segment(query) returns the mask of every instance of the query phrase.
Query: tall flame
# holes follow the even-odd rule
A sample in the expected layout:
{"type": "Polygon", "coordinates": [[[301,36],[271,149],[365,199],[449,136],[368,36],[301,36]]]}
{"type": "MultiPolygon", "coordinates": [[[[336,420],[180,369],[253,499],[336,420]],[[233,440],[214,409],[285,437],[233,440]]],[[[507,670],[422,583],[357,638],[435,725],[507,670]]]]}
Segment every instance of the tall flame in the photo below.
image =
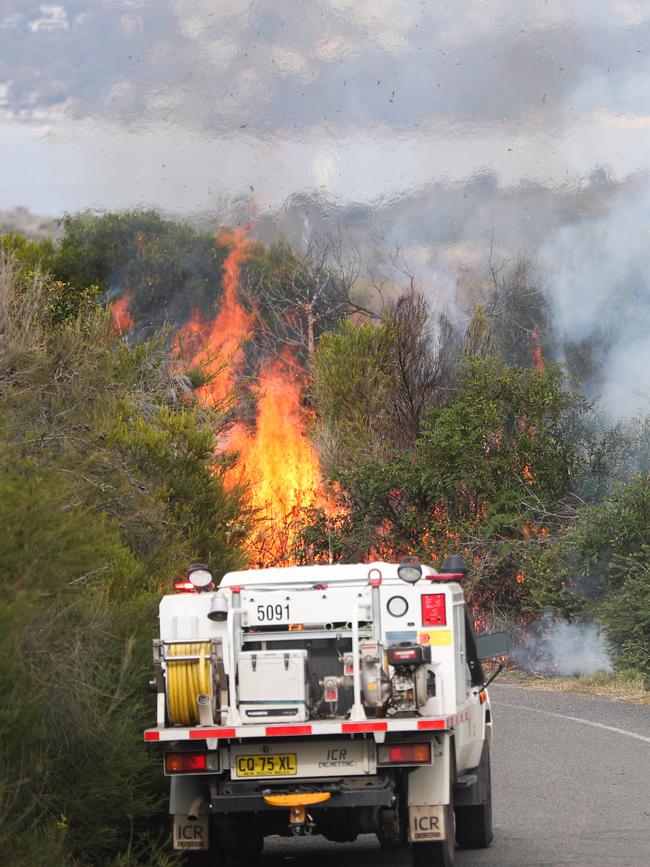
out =
{"type": "Polygon", "coordinates": [[[244,230],[234,230],[220,236],[219,240],[231,247],[223,265],[223,299],[216,317],[210,321],[204,320],[199,311],[195,311],[191,319],[183,328],[179,336],[179,342],[182,354],[189,357],[190,366],[200,366],[209,381],[197,389],[199,396],[208,403],[222,402],[231,396],[236,374],[243,360],[243,345],[250,333],[255,315],[247,312],[239,301],[238,290],[240,270],[249,248],[250,242],[244,230]]]}
{"type": "MultiPolygon", "coordinates": [[[[247,546],[250,559],[261,565],[291,562],[291,547],[298,534],[297,524],[302,509],[317,506],[328,507],[327,498],[322,489],[320,467],[318,457],[307,436],[308,416],[301,403],[302,386],[295,361],[288,352],[282,359],[263,363],[259,378],[255,426],[250,428],[240,423],[231,428],[227,440],[228,448],[238,453],[237,463],[226,475],[226,486],[246,485],[249,493],[249,504],[256,514],[259,526],[247,546]]],[[[223,266],[224,295],[219,311],[212,321],[206,321],[197,312],[179,334],[183,354],[190,366],[201,366],[210,381],[197,389],[200,398],[208,404],[230,398],[243,361],[243,344],[250,335],[255,315],[246,311],[240,301],[238,287],[241,266],[249,250],[250,242],[244,231],[235,231],[219,238],[232,246],[223,266]]]]}
{"type": "Polygon", "coordinates": [[[238,462],[225,479],[228,484],[248,483],[250,492],[250,504],[256,511],[261,523],[248,546],[251,557],[261,563],[288,562],[291,558],[291,547],[296,538],[302,509],[318,506],[328,508],[327,496],[322,492],[320,467],[318,457],[306,434],[308,419],[301,403],[301,384],[295,372],[295,364],[288,355],[284,360],[270,362],[263,366],[260,376],[256,426],[252,430],[240,425],[233,430],[229,445],[240,453],[238,462]]]}

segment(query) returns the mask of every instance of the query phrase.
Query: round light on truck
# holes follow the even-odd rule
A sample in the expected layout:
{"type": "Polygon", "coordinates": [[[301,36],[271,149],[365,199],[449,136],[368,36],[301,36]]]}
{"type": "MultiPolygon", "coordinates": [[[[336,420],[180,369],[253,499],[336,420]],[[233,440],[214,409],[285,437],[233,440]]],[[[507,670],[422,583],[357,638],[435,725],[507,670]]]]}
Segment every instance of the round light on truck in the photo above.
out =
{"type": "Polygon", "coordinates": [[[207,566],[202,563],[192,563],[188,568],[188,580],[196,590],[200,592],[210,589],[213,585],[213,577],[207,566]]]}
{"type": "Polygon", "coordinates": [[[401,596],[392,596],[387,603],[387,611],[394,617],[402,617],[407,613],[409,605],[406,599],[401,596]]]}
{"type": "Polygon", "coordinates": [[[420,579],[422,575],[422,568],[419,563],[411,562],[406,562],[399,565],[397,569],[398,577],[402,580],[408,583],[413,584],[417,583],[420,579]]]}

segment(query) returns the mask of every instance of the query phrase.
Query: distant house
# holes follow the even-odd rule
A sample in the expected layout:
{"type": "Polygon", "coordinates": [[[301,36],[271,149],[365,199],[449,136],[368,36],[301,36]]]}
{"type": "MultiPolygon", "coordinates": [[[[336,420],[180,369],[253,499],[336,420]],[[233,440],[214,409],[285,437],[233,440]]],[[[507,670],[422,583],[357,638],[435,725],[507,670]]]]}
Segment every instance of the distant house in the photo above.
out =
{"type": "Polygon", "coordinates": [[[22,16],[21,13],[11,13],[3,15],[0,19],[0,30],[10,30],[18,28],[20,24],[22,16]]]}
{"type": "Polygon", "coordinates": [[[38,9],[40,17],[29,23],[29,29],[34,33],[40,32],[63,31],[68,31],[70,28],[70,23],[67,12],[64,6],[47,4],[49,5],[40,5],[38,9]]]}

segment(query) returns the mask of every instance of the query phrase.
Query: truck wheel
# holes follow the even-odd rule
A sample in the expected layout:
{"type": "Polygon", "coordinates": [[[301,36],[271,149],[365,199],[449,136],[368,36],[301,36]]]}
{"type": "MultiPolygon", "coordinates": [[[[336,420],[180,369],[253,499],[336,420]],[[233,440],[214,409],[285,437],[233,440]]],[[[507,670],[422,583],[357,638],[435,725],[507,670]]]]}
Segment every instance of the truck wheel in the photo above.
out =
{"type": "Polygon", "coordinates": [[[206,851],[189,851],[184,854],[183,863],[189,867],[217,867],[224,863],[225,857],[223,852],[211,849],[206,851]]]}
{"type": "Polygon", "coordinates": [[[245,814],[219,815],[218,829],[221,851],[225,851],[229,864],[243,864],[256,862],[262,852],[264,839],[261,826],[255,824],[254,819],[250,818],[245,814]]]}
{"type": "Polygon", "coordinates": [[[492,813],[491,780],[489,750],[485,748],[479,767],[479,774],[486,777],[487,782],[485,799],[481,804],[457,807],[455,812],[456,816],[456,839],[460,848],[475,849],[488,848],[493,838],[492,813]]]}
{"type": "Polygon", "coordinates": [[[446,807],[445,814],[445,825],[448,830],[447,837],[443,842],[411,843],[413,867],[452,867],[455,861],[454,838],[454,812],[451,804],[446,807]]]}

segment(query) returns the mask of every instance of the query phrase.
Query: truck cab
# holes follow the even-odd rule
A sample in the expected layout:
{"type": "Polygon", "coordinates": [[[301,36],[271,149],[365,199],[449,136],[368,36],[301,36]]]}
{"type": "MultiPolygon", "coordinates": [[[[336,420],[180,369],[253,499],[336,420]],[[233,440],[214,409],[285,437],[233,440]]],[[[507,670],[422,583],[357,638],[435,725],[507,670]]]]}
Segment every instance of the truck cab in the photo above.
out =
{"type": "MultiPolygon", "coordinates": [[[[160,607],[160,638],[154,641],[155,688],[157,693],[157,726],[144,732],[146,742],[165,744],[164,768],[171,781],[170,800],[175,848],[213,853],[213,864],[224,863],[224,857],[255,857],[261,850],[265,836],[316,834],[344,843],[363,833],[375,833],[385,846],[410,846],[415,866],[453,864],[455,846],[478,848],[488,846],[492,838],[489,750],[492,736],[492,717],[479,651],[465,607],[462,582],[467,573],[461,558],[449,557],[440,571],[416,562],[303,566],[231,572],[215,588],[209,570],[195,563],[176,593],[163,597],[160,607]]],[[[504,652],[494,643],[491,653],[504,652]]]]}

